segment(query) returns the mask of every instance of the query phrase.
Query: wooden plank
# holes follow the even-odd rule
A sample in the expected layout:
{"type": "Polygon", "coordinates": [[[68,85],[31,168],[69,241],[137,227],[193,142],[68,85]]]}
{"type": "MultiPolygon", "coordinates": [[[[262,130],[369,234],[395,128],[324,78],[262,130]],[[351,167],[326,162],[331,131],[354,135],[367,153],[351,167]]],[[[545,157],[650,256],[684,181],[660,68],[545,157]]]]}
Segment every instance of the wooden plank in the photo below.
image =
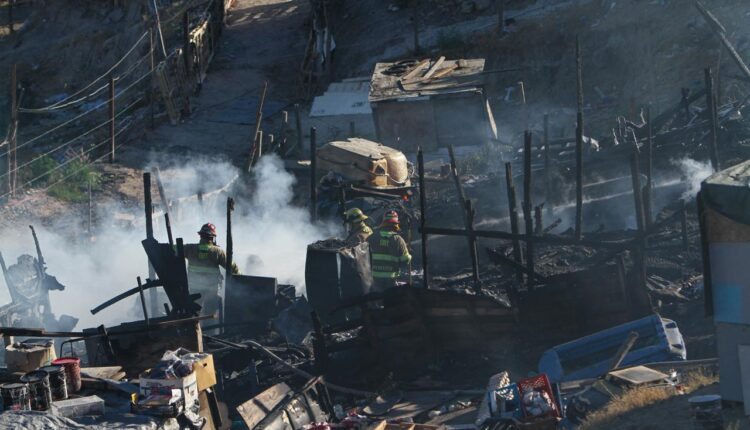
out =
{"type": "Polygon", "coordinates": [[[412,79],[422,70],[428,65],[429,65],[430,61],[429,59],[425,59],[420,62],[411,70],[400,79],[403,81],[407,81],[412,79]]]}
{"type": "Polygon", "coordinates": [[[286,383],[281,383],[269,388],[261,393],[257,396],[245,402],[236,408],[238,412],[247,426],[252,429],[280,404],[292,394],[292,390],[286,383]]]}
{"type": "Polygon", "coordinates": [[[432,76],[438,69],[443,63],[445,61],[445,57],[441,56],[427,72],[423,77],[422,80],[427,80],[431,78],[432,76]]]}
{"type": "Polygon", "coordinates": [[[124,377],[124,373],[121,366],[104,366],[100,367],[87,367],[81,368],[81,372],[82,376],[87,376],[91,378],[106,379],[120,380],[124,377]]]}

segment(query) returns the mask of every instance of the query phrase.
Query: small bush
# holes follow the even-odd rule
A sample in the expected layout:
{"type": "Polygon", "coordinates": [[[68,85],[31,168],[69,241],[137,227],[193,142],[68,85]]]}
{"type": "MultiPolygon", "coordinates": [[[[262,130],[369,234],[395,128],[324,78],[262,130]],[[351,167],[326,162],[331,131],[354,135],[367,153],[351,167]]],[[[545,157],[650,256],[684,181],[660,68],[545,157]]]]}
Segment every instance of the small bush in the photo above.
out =
{"type": "Polygon", "coordinates": [[[29,167],[29,175],[28,180],[32,180],[31,185],[37,187],[45,186],[50,183],[54,182],[52,178],[56,172],[52,172],[58,165],[57,161],[49,155],[45,155],[31,163],[29,167]]]}

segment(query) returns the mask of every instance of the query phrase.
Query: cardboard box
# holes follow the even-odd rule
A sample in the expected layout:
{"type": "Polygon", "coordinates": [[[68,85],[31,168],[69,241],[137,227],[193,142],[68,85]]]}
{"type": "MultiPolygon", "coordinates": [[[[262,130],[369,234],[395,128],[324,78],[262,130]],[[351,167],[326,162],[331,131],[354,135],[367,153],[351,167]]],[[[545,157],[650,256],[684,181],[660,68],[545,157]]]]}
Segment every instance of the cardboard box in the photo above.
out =
{"type": "Polygon", "coordinates": [[[174,405],[180,398],[184,399],[183,406],[185,410],[199,410],[200,406],[199,404],[198,387],[196,372],[192,372],[187,376],[181,378],[169,379],[153,379],[149,378],[149,370],[139,378],[139,401],[137,405],[148,408],[150,403],[152,407],[159,403],[161,406],[174,405]]]}
{"type": "Polygon", "coordinates": [[[15,372],[26,373],[32,371],[49,364],[57,358],[53,343],[51,342],[47,345],[10,345],[5,348],[5,360],[7,368],[11,372],[15,372]]]}
{"type": "Polygon", "coordinates": [[[193,363],[193,370],[196,375],[198,388],[199,392],[203,391],[216,385],[217,383],[216,374],[214,366],[213,355],[206,353],[198,353],[196,354],[189,354],[189,356],[199,358],[198,360],[193,363]]]}

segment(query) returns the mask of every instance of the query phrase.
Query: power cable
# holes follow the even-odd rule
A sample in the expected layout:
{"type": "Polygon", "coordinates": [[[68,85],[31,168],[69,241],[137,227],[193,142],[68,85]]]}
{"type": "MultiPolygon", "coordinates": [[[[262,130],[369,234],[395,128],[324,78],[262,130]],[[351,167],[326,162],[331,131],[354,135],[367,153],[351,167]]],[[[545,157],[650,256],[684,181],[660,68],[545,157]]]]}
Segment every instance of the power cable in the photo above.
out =
{"type": "Polygon", "coordinates": [[[41,110],[53,108],[61,104],[66,103],[71,99],[78,96],[93,86],[98,81],[111,75],[113,70],[117,68],[137,47],[145,38],[150,33],[144,32],[141,36],[127,52],[112,66],[103,74],[91,82],[85,87],[73,94],[63,99],[48,106],[40,108],[24,109],[19,109],[19,111],[37,110],[41,110]]]}

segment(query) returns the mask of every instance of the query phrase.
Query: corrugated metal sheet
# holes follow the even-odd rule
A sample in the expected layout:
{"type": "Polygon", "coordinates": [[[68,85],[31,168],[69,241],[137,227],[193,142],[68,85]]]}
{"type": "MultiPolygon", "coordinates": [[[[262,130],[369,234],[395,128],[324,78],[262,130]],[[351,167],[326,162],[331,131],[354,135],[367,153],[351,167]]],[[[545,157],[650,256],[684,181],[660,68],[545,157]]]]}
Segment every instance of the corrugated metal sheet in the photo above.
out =
{"type": "Polygon", "coordinates": [[[336,116],[345,115],[371,115],[372,111],[368,99],[370,88],[369,78],[358,78],[332,83],[324,94],[315,98],[311,110],[310,117],[336,116]]]}

